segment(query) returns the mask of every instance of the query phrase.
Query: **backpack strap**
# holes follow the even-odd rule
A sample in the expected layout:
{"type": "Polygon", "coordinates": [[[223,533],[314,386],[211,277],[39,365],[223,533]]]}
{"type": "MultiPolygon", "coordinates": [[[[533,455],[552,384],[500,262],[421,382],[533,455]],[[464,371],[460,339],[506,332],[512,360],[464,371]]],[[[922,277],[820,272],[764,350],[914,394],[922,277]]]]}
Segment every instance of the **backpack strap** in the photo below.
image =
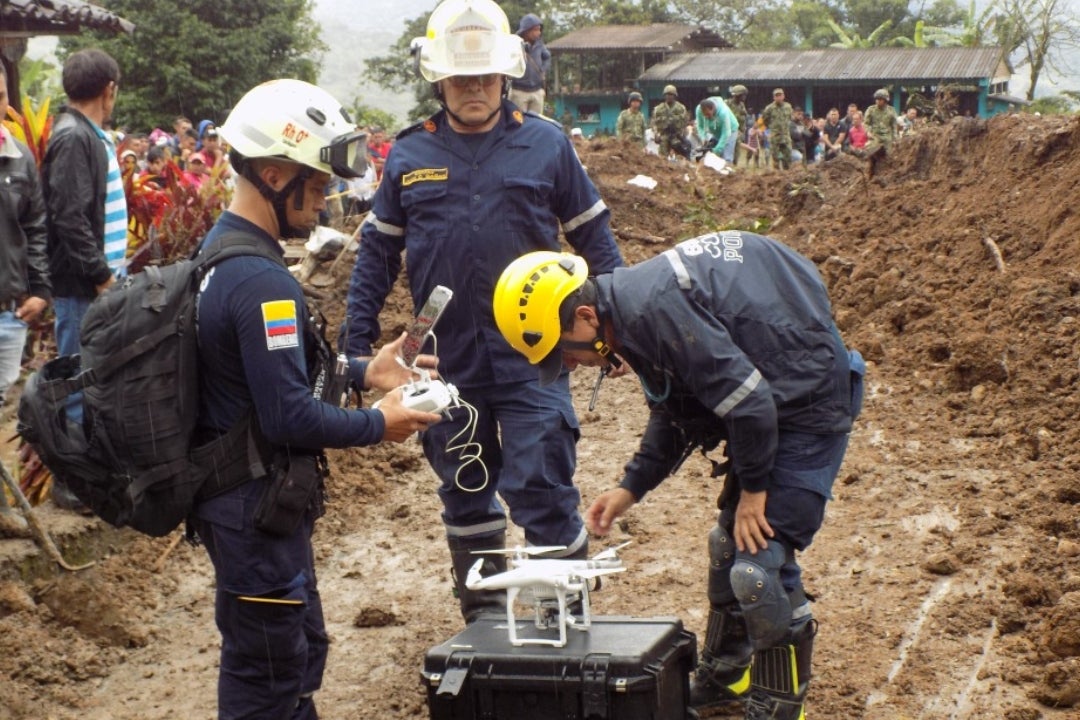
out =
{"type": "Polygon", "coordinates": [[[248,232],[238,231],[227,231],[217,237],[209,247],[200,249],[192,258],[199,266],[200,279],[213,266],[225,260],[240,256],[253,256],[265,258],[287,268],[283,254],[268,247],[264,241],[248,232]]]}
{"type": "MultiPolygon", "coordinates": [[[[265,477],[268,473],[265,460],[272,454],[267,442],[260,429],[254,406],[250,406],[240,418],[218,438],[194,448],[191,453],[191,461],[205,479],[197,495],[197,502],[201,502],[221,494],[250,480],[265,477]]],[[[267,246],[262,239],[247,232],[229,231],[221,234],[210,246],[196,253],[192,259],[197,265],[196,273],[199,283],[212,267],[228,259],[243,256],[263,257],[287,269],[283,254],[267,246]]]]}

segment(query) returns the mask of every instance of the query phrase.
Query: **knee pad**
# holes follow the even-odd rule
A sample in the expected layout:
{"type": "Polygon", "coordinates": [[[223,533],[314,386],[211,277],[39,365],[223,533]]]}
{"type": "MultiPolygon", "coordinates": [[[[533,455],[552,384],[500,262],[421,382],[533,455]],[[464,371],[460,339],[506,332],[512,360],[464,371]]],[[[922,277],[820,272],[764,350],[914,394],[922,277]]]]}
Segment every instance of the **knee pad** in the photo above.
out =
{"type": "Polygon", "coordinates": [[[712,607],[720,607],[734,603],[736,599],[731,582],[731,570],[735,562],[736,548],[734,540],[722,526],[718,525],[709,533],[709,549],[710,561],[708,581],[708,596],[712,607]]]}
{"type": "Polygon", "coordinates": [[[787,556],[787,549],[778,541],[769,541],[766,550],[753,554],[739,552],[730,573],[731,587],[741,607],[749,635],[756,649],[761,650],[778,644],[788,633],[792,617],[792,609],[789,597],[780,580],[779,572],[787,556]]]}

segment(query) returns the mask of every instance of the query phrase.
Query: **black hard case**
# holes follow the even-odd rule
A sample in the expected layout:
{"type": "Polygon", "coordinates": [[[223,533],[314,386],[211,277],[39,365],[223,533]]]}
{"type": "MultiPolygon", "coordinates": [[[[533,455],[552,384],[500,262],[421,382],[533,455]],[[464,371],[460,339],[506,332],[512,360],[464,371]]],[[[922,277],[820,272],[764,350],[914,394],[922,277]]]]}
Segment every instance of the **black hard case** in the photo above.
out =
{"type": "Polygon", "coordinates": [[[696,664],[696,639],[677,618],[594,617],[588,631],[568,629],[567,645],[561,648],[533,645],[514,647],[509,643],[505,616],[482,616],[455,637],[427,651],[421,677],[427,689],[431,720],[686,720],[689,716],[689,676],[696,664]]]}

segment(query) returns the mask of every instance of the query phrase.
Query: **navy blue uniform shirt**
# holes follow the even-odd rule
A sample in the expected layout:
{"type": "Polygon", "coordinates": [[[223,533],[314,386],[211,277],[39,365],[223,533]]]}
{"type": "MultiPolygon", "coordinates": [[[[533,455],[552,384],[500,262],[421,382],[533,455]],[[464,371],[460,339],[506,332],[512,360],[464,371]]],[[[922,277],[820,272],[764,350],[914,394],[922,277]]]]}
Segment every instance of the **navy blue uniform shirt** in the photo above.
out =
{"type": "Polygon", "coordinates": [[[727,451],[744,490],[765,490],[781,430],[823,435],[849,433],[853,417],[849,356],[832,319],[828,293],[813,263],[776,240],[746,232],[722,232],[687,240],[649,260],[598,278],[598,313],[613,323],[620,350],[649,390],[653,412],[638,454],[627,467],[623,486],[639,498],[663,480],[683,448],[671,436],[671,422],[709,421],[727,442],[727,451]]]}
{"type": "MultiPolygon", "coordinates": [[[[374,444],[381,440],[385,427],[382,414],[376,410],[344,410],[312,397],[303,329],[310,320],[300,285],[284,266],[262,257],[242,256],[225,260],[211,269],[203,283],[198,301],[197,320],[201,372],[199,427],[227,431],[253,403],[262,432],[271,443],[316,450],[374,444]]],[[[225,212],[203,242],[204,249],[224,232],[242,231],[258,237],[281,252],[279,244],[260,228],[233,213],[225,212]]],[[[365,362],[350,362],[350,378],[362,387],[365,362]]]]}
{"type": "Polygon", "coordinates": [[[369,215],[362,226],[360,246],[348,293],[348,335],[344,345],[350,355],[367,355],[380,335],[379,312],[400,271],[402,251],[406,251],[407,271],[414,307],[420,308],[436,284],[448,287],[455,293],[436,329],[440,374],[461,389],[536,380],[538,370],[504,340],[494,321],[492,305],[495,284],[506,266],[523,254],[538,250],[560,250],[560,226],[571,246],[586,259],[593,273],[609,272],[623,263],[609,226],[609,212],[560,126],[535,114],[523,113],[504,99],[501,118],[490,132],[473,136],[460,135],[448,127],[445,110],[399,135],[389,156],[369,215]]]}

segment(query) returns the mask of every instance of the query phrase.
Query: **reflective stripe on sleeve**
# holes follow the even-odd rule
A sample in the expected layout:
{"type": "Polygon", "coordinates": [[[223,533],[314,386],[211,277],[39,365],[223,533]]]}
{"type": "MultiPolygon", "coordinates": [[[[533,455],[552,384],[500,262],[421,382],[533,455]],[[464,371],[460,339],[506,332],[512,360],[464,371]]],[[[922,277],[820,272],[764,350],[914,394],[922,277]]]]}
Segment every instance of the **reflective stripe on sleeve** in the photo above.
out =
{"type": "Polygon", "coordinates": [[[603,200],[598,200],[595,204],[584,212],[573,218],[567,222],[563,223],[564,232],[571,232],[587,222],[595,218],[603,212],[607,207],[603,200]]]}
{"type": "Polygon", "coordinates": [[[719,417],[723,417],[733,409],[755,389],[763,378],[760,372],[755,368],[753,372],[747,377],[739,387],[714,409],[714,413],[719,417]]]}
{"type": "Polygon", "coordinates": [[[661,254],[669,261],[676,276],[679,288],[685,290],[690,289],[691,283],[689,274],[684,264],[681,256],[675,248],[666,250],[661,254]]]}
{"type": "Polygon", "coordinates": [[[397,237],[403,237],[405,234],[405,228],[387,223],[378,219],[373,211],[367,215],[363,224],[371,224],[375,226],[376,230],[384,234],[397,237]]]}

